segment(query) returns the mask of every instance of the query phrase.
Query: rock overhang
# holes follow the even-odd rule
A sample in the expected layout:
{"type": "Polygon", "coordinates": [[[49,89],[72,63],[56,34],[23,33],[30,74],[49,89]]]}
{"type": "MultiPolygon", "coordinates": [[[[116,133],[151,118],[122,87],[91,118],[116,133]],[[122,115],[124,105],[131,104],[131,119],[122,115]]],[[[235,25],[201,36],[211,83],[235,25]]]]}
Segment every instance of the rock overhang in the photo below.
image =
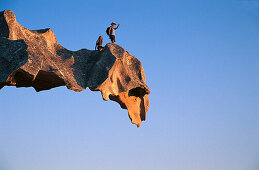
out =
{"type": "Polygon", "coordinates": [[[5,86],[28,87],[33,87],[37,92],[50,89],[61,86],[66,86],[69,90],[80,91],[84,90],[88,87],[91,91],[101,91],[104,100],[112,100],[118,102],[123,109],[127,109],[129,117],[133,123],[139,127],[142,121],[146,120],[146,113],[149,107],[149,101],[148,97],[150,90],[146,84],[146,77],[141,62],[135,57],[118,45],[110,43],[106,45],[104,50],[100,52],[97,51],[84,49],[76,51],[71,51],[60,45],[56,39],[54,32],[49,28],[37,30],[30,30],[20,25],[16,20],[14,13],[10,10],[0,11],[0,88],[5,86]]]}

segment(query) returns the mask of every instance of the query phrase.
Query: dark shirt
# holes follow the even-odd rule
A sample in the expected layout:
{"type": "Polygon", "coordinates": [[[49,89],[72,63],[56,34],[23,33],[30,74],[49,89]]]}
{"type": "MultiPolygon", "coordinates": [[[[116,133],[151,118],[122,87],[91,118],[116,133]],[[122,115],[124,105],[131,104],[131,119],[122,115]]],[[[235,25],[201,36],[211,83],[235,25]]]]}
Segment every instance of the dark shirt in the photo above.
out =
{"type": "Polygon", "coordinates": [[[101,40],[100,39],[97,43],[98,46],[102,46],[103,41],[101,40]]]}

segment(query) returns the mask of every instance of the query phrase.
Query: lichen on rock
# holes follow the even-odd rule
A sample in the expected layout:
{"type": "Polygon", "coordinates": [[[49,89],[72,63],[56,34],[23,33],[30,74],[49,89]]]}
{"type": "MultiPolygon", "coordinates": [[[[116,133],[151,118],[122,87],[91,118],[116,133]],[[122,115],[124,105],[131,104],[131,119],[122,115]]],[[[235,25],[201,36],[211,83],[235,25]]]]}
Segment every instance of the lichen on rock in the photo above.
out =
{"type": "Polygon", "coordinates": [[[61,86],[66,86],[69,90],[80,91],[84,90],[88,87],[91,91],[101,91],[104,100],[112,100],[118,102],[123,109],[127,109],[131,121],[139,127],[142,121],[146,119],[146,113],[149,107],[149,102],[148,95],[150,91],[147,85],[145,84],[146,80],[144,71],[140,61],[118,45],[109,43],[105,46],[105,50],[100,52],[92,50],[83,49],[76,51],[71,51],[60,45],[56,39],[54,32],[50,29],[30,30],[20,25],[16,20],[14,13],[10,10],[0,11],[0,89],[5,86],[28,87],[33,87],[37,92],[61,86]]]}

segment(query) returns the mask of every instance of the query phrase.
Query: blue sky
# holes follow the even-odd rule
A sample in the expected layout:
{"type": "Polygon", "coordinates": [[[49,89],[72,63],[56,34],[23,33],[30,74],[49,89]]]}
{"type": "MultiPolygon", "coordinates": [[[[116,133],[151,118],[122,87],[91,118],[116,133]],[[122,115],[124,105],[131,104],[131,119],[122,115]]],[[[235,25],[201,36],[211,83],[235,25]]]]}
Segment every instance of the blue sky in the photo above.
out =
{"type": "Polygon", "coordinates": [[[122,110],[117,103],[110,101],[102,101],[101,93],[88,90],[78,93],[62,87],[37,93],[31,88],[4,87],[0,92],[0,170],[7,170],[112,170],[162,170],[257,170],[259,166],[259,66],[259,6],[257,1],[220,0],[214,1],[202,0],[190,1],[161,0],[125,1],[121,0],[107,1],[89,1],[85,0],[63,1],[40,0],[36,1],[28,0],[0,0],[0,10],[9,9],[13,10],[20,24],[30,29],[40,29],[50,27],[55,33],[60,44],[71,50],[78,50],[82,48],[94,49],[95,43],[99,35],[104,35],[104,43],[109,42],[105,32],[106,28],[113,21],[122,25],[116,32],[117,43],[141,60],[147,77],[147,84],[151,90],[150,100],[151,104],[147,116],[147,120],[138,128],[130,123],[126,110],[122,110]]]}

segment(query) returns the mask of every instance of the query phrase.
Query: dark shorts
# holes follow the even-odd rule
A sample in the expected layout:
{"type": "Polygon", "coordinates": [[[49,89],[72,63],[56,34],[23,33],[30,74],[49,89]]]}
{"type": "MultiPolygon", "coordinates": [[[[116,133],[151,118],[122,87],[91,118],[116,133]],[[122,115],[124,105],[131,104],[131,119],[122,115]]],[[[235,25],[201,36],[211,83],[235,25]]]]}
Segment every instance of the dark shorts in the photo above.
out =
{"type": "Polygon", "coordinates": [[[105,48],[100,45],[98,45],[97,50],[100,51],[104,49],[105,48]]]}
{"type": "Polygon", "coordinates": [[[115,35],[110,35],[111,42],[112,41],[114,40],[115,43],[115,35]]]}

